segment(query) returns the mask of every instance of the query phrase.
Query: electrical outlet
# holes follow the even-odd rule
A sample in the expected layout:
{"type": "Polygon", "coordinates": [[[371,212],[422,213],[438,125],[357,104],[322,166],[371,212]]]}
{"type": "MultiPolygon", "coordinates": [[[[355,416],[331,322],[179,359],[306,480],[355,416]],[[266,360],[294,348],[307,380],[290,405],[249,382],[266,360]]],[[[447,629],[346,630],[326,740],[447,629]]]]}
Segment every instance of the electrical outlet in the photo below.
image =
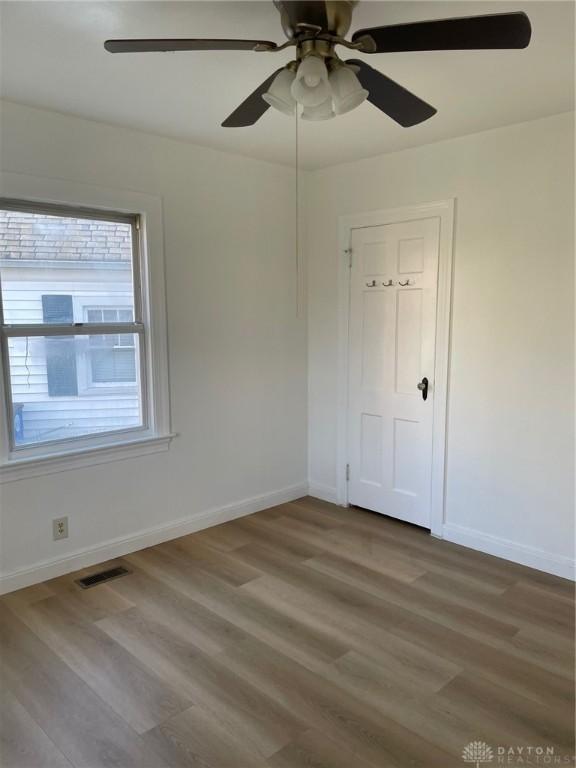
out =
{"type": "Polygon", "coordinates": [[[53,540],[56,540],[68,538],[68,518],[66,515],[65,517],[59,518],[53,520],[53,540]]]}

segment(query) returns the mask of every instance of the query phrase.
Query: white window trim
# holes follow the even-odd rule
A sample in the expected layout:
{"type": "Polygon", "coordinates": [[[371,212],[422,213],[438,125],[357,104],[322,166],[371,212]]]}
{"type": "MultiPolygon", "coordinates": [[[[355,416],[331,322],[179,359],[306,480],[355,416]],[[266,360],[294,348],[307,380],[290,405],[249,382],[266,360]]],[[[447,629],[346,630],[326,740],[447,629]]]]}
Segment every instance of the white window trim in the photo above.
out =
{"type": "MultiPolygon", "coordinates": [[[[57,204],[76,208],[83,207],[130,214],[139,214],[141,226],[141,292],[147,299],[143,308],[143,320],[145,327],[147,396],[149,407],[147,428],[140,430],[128,430],[55,443],[10,451],[6,409],[2,407],[0,430],[0,483],[22,479],[167,450],[174,435],[170,430],[168,358],[162,218],[162,202],[160,198],[131,191],[75,183],[62,180],[11,173],[0,173],[0,197],[42,204],[57,204]]],[[[0,392],[4,403],[6,399],[3,389],[4,376],[0,375],[0,392]]]]}

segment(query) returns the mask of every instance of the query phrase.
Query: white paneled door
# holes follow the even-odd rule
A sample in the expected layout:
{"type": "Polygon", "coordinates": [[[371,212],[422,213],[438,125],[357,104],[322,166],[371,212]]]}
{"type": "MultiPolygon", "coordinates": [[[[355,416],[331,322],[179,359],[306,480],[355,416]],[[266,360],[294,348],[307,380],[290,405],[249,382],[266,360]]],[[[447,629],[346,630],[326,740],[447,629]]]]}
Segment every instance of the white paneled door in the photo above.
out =
{"type": "Polygon", "coordinates": [[[434,217],[353,229],[351,235],[351,293],[350,298],[348,440],[349,482],[348,493],[349,503],[430,528],[432,464],[435,336],[440,219],[434,217]]]}

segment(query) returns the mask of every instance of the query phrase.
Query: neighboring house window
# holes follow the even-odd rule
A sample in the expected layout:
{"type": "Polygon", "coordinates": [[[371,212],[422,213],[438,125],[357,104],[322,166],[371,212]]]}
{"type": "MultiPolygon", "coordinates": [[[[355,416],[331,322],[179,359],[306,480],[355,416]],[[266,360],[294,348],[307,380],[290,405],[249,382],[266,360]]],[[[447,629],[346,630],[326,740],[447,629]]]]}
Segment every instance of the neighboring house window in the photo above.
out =
{"type": "MultiPolygon", "coordinates": [[[[129,334],[117,334],[115,335],[95,335],[89,337],[89,373],[90,383],[97,386],[132,385],[137,384],[137,359],[133,336],[129,334]]],[[[100,323],[111,322],[133,322],[133,316],[132,309],[116,308],[85,308],[85,317],[87,321],[100,323]]]]}
{"type": "Polygon", "coordinates": [[[149,315],[146,297],[142,289],[143,263],[141,257],[139,216],[0,201],[0,260],[2,364],[9,412],[9,440],[12,451],[73,441],[79,445],[98,437],[147,431],[150,419],[148,369],[146,362],[148,329],[143,318],[149,315]]]}

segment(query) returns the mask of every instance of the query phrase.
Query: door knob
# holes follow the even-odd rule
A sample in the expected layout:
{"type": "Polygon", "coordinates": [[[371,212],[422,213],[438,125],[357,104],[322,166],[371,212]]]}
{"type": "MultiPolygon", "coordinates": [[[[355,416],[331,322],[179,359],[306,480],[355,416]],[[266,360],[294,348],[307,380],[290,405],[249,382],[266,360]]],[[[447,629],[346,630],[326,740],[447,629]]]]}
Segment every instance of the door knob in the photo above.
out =
{"type": "Polygon", "coordinates": [[[425,377],[418,383],[417,387],[422,393],[422,397],[424,401],[427,399],[429,382],[427,377],[425,377]]]}

